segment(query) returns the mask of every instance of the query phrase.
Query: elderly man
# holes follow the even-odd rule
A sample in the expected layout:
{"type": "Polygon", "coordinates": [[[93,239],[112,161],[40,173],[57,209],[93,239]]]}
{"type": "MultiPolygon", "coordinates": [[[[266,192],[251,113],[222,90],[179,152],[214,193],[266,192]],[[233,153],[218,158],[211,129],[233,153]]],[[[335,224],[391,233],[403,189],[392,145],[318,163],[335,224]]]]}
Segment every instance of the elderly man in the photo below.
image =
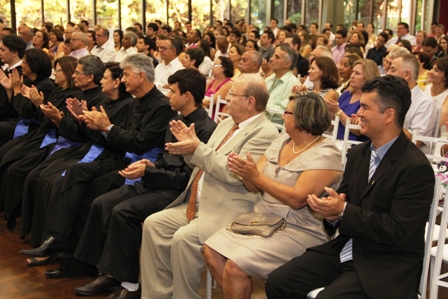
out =
{"type": "Polygon", "coordinates": [[[158,41],[160,42],[159,50],[162,61],[159,63],[155,69],[155,79],[154,83],[159,90],[166,95],[169,91],[168,84],[168,77],[174,73],[178,70],[184,68],[178,58],[178,56],[180,53],[180,45],[178,41],[174,38],[170,38],[170,39],[158,41]]]}
{"type": "Polygon", "coordinates": [[[247,51],[243,53],[240,59],[238,67],[241,73],[258,73],[262,62],[261,54],[257,51],[251,50],[252,51],[247,51]]]}
{"type": "MultiPolygon", "coordinates": [[[[416,82],[419,74],[419,63],[416,57],[410,54],[406,54],[394,57],[391,66],[387,74],[397,76],[402,78],[406,81],[411,92],[411,105],[406,115],[403,128],[406,135],[411,139],[414,132],[417,132],[418,135],[429,136],[433,136],[437,120],[437,110],[436,105],[432,98],[421,89],[416,82]]],[[[420,141],[416,144],[423,152],[428,153],[430,149],[420,141]]]]}
{"type": "Polygon", "coordinates": [[[107,44],[109,37],[109,32],[107,28],[103,27],[100,26],[98,30],[96,30],[96,41],[97,45],[91,50],[91,54],[100,57],[103,62],[108,62],[113,60],[111,59],[115,56],[116,52],[113,46],[108,43],[107,44]]]}
{"type": "Polygon", "coordinates": [[[292,89],[295,85],[301,85],[299,80],[292,72],[292,70],[295,66],[298,55],[296,51],[288,45],[282,44],[275,48],[274,54],[270,60],[273,72],[274,73],[265,79],[269,94],[270,94],[269,100],[267,106],[267,115],[270,120],[276,123],[283,124],[283,120],[281,116],[287,105],[292,89]]]}
{"type": "Polygon", "coordinates": [[[309,63],[308,59],[304,58],[300,53],[301,40],[300,39],[297,35],[293,35],[291,36],[286,38],[284,42],[286,44],[290,46],[296,51],[298,56],[297,61],[295,67],[297,74],[304,78],[308,76],[309,67],[309,63]]]}
{"type": "Polygon", "coordinates": [[[322,245],[310,248],[301,256],[295,258],[271,273],[266,282],[266,293],[269,298],[305,298],[309,291],[321,287],[326,287],[317,297],[322,298],[372,298],[376,299],[391,298],[417,298],[418,286],[424,252],[424,233],[434,187],[434,173],[426,157],[403,133],[403,124],[407,111],[411,104],[411,93],[405,81],[394,76],[383,76],[366,82],[362,88],[361,107],[357,113],[361,121],[361,133],[372,140],[351,148],[342,181],[338,191],[326,187],[329,197],[319,198],[310,194],[307,201],[311,209],[325,218],[324,225],[327,232],[331,237],[338,228],[339,234],[336,238],[322,245]]]}
{"type": "MultiPolygon", "coordinates": [[[[133,296],[140,299],[140,292],[138,284],[139,276],[139,253],[141,242],[141,223],[150,215],[163,209],[181,194],[188,182],[192,170],[186,163],[181,155],[171,155],[164,149],[153,164],[146,159],[133,163],[119,173],[130,180],[140,176],[143,181],[121,187],[95,199],[82,237],[85,247],[78,246],[76,257],[93,266],[98,266],[99,272],[103,274],[90,284],[75,289],[76,293],[82,295],[93,295],[106,290],[112,286],[122,286],[116,293],[124,292],[129,294],[126,298],[133,296]],[[108,234],[106,239],[96,237],[104,232],[108,234]],[[101,215],[109,215],[105,220],[101,215]],[[125,249],[118,244],[126,244],[125,249]]],[[[208,116],[202,105],[202,101],[205,91],[205,77],[193,68],[180,70],[168,78],[170,89],[168,95],[172,109],[181,113],[172,120],[180,120],[188,126],[194,123],[199,139],[206,143],[217,125],[208,116]]],[[[168,127],[164,138],[166,143],[177,141],[168,127]]]]}
{"type": "Polygon", "coordinates": [[[75,58],[79,59],[90,54],[86,47],[87,43],[87,38],[85,34],[81,32],[75,32],[72,34],[71,41],[71,45],[72,51],[69,56],[75,57],[75,58]]]}
{"type": "Polygon", "coordinates": [[[120,62],[125,58],[130,55],[135,54],[137,53],[137,49],[135,47],[137,43],[138,39],[138,37],[135,33],[131,31],[128,31],[123,34],[122,44],[122,48],[117,52],[113,58],[111,58],[111,61],[120,62]]]}
{"type": "Polygon", "coordinates": [[[26,44],[26,50],[31,49],[29,48],[34,48],[33,44],[34,30],[26,25],[27,24],[21,24],[22,26],[20,31],[19,32],[20,37],[21,37],[25,40],[26,44]]]}
{"type": "Polygon", "coordinates": [[[201,143],[196,136],[194,126],[187,127],[178,123],[172,123],[172,132],[180,142],[167,144],[167,148],[171,154],[182,154],[188,163],[195,166],[186,190],[165,210],[150,216],[144,221],[141,260],[142,298],[199,298],[197,292],[204,263],[201,251],[203,242],[215,232],[230,223],[241,213],[252,211],[253,206],[262,196],[258,193],[251,193],[246,190],[240,178],[231,174],[227,167],[227,155],[232,152],[244,156],[250,152],[256,161],[261,156],[271,142],[278,134],[277,128],[266,119],[264,112],[269,95],[263,79],[257,74],[241,74],[236,80],[227,98],[230,117],[221,122],[207,144],[201,143]]]}

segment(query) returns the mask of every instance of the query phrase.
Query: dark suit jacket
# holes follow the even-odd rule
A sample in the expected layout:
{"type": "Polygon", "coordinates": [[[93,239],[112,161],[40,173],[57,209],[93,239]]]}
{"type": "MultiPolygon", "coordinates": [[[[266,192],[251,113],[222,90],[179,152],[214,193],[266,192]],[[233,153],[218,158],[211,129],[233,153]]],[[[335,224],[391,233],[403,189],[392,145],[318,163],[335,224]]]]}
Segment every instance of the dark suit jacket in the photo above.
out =
{"type": "MultiPolygon", "coordinates": [[[[366,293],[373,298],[417,298],[417,292],[424,252],[424,234],[425,226],[433,194],[434,180],[434,173],[426,157],[402,132],[382,160],[369,183],[368,178],[370,155],[370,141],[353,148],[350,152],[342,182],[338,192],[347,194],[347,205],[342,219],[339,224],[340,235],[332,241],[311,249],[329,254],[338,255],[348,239],[353,237],[353,262],[366,293]]],[[[327,231],[331,228],[326,224],[327,231]]]]}

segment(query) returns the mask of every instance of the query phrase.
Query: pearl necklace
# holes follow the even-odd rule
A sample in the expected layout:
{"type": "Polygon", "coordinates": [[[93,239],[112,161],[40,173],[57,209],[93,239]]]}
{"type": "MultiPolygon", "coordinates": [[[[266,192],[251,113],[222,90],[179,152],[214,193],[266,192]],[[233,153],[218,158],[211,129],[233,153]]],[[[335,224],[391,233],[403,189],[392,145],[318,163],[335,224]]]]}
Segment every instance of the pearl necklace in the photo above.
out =
{"type": "Polygon", "coordinates": [[[319,135],[316,139],[311,142],[305,147],[303,149],[296,152],[295,149],[295,144],[296,146],[295,142],[294,142],[292,150],[293,150],[293,153],[297,154],[302,152],[304,151],[310,146],[317,141],[320,137],[319,135]]]}

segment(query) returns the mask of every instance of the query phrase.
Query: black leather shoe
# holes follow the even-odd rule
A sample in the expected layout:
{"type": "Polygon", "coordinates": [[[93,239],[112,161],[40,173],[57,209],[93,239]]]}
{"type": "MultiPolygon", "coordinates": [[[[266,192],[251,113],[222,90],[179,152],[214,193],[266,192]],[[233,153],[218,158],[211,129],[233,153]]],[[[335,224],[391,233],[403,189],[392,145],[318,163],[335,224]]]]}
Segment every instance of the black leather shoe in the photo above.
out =
{"type": "Polygon", "coordinates": [[[104,292],[108,290],[115,290],[121,283],[115,279],[111,278],[104,274],[101,274],[97,279],[90,283],[84,286],[78,287],[75,288],[75,292],[77,295],[81,295],[88,296],[95,295],[104,292]]]}
{"type": "Polygon", "coordinates": [[[55,238],[52,236],[43,242],[43,244],[39,247],[34,249],[28,250],[21,250],[20,253],[23,254],[30,256],[43,257],[54,255],[58,255],[58,257],[62,257],[67,254],[68,248],[67,244],[60,242],[55,238]]]}
{"type": "Polygon", "coordinates": [[[139,287],[140,288],[136,291],[132,292],[120,286],[116,291],[107,297],[105,298],[108,299],[140,299],[141,297],[141,288],[139,287]]]}
{"type": "Polygon", "coordinates": [[[51,269],[46,271],[45,272],[45,276],[49,278],[61,278],[64,277],[60,275],[60,270],[58,269],[51,269]]]}

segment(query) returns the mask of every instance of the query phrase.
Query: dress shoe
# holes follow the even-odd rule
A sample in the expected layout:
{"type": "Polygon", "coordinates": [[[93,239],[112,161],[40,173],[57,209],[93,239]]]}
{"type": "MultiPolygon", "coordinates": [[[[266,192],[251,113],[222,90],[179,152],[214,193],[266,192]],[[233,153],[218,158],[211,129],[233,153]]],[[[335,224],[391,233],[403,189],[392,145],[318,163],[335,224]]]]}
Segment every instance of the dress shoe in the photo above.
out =
{"type": "Polygon", "coordinates": [[[40,257],[44,257],[54,255],[58,255],[58,257],[62,257],[66,255],[68,251],[68,246],[66,243],[58,241],[57,239],[52,236],[43,242],[43,244],[39,247],[34,249],[28,250],[21,250],[20,253],[26,255],[40,257]]]}
{"type": "Polygon", "coordinates": [[[107,299],[140,299],[141,297],[141,288],[139,287],[140,288],[136,291],[132,292],[121,286],[119,288],[106,298],[107,299]]]}
{"type": "Polygon", "coordinates": [[[45,272],[45,276],[49,278],[62,278],[64,277],[60,275],[60,270],[58,269],[51,269],[46,271],[45,272]]]}
{"type": "Polygon", "coordinates": [[[78,287],[75,288],[75,292],[77,295],[81,295],[88,296],[95,295],[104,292],[108,290],[115,290],[121,283],[115,279],[107,276],[108,275],[102,274],[97,279],[90,283],[84,286],[78,287]]]}

